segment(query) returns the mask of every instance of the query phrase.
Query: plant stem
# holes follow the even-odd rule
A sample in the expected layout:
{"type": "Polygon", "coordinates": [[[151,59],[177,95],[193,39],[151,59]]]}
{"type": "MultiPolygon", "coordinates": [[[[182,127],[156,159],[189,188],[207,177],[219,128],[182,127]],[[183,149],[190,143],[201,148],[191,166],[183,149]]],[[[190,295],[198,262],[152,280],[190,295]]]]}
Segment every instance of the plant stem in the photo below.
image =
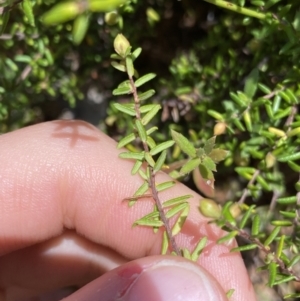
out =
{"type": "MultiPolygon", "coordinates": [[[[159,213],[160,218],[164,225],[168,238],[169,241],[173,250],[178,256],[182,256],[181,250],[180,249],[177,244],[173,235],[172,234],[172,230],[169,224],[169,221],[165,215],[162,205],[158,195],[158,191],[156,190],[155,179],[155,175],[151,166],[149,166],[149,175],[148,184],[159,213]]],[[[139,120],[141,120],[140,106],[140,102],[135,84],[135,83],[132,77],[128,74],[131,86],[134,99],[135,106],[136,118],[139,120]]],[[[149,148],[147,143],[146,142],[142,142],[143,148],[145,152],[149,152],[149,148]]]]}
{"type": "Polygon", "coordinates": [[[233,11],[240,14],[246,15],[250,17],[255,17],[255,18],[263,20],[266,19],[266,14],[257,12],[253,10],[238,6],[238,5],[226,1],[220,0],[203,0],[205,1],[220,7],[233,11]]]}
{"type": "MultiPolygon", "coordinates": [[[[237,231],[240,236],[245,238],[258,246],[259,249],[267,255],[270,254],[274,254],[270,249],[269,247],[264,245],[260,240],[248,234],[246,231],[242,230],[235,226],[227,222],[226,221],[226,226],[230,229],[236,231],[237,231]]],[[[294,281],[300,282],[300,276],[299,276],[295,273],[291,267],[289,269],[287,266],[283,261],[282,259],[277,256],[274,255],[273,260],[276,264],[277,263],[281,271],[284,273],[295,277],[294,281]]]]}

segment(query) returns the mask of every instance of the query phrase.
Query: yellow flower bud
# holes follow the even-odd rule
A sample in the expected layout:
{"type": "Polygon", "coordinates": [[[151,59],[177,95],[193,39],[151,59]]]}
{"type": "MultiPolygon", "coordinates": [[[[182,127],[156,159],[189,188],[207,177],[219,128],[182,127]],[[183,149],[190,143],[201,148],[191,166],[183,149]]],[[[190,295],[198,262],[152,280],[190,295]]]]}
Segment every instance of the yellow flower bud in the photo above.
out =
{"type": "Polygon", "coordinates": [[[219,122],[215,124],[214,129],[214,136],[216,136],[224,134],[226,130],[226,123],[222,122],[219,122]]]}
{"type": "Polygon", "coordinates": [[[124,35],[120,34],[118,34],[115,39],[114,42],[114,48],[117,54],[118,53],[121,57],[125,57],[126,56],[126,52],[129,47],[130,47],[130,43],[129,42],[124,35]]]}
{"type": "Polygon", "coordinates": [[[110,26],[112,26],[116,24],[118,22],[119,18],[119,14],[117,12],[113,11],[111,12],[109,12],[105,14],[105,23],[110,26]]]}
{"type": "Polygon", "coordinates": [[[269,168],[273,167],[276,161],[276,157],[270,152],[266,155],[265,159],[266,167],[269,168]]]}

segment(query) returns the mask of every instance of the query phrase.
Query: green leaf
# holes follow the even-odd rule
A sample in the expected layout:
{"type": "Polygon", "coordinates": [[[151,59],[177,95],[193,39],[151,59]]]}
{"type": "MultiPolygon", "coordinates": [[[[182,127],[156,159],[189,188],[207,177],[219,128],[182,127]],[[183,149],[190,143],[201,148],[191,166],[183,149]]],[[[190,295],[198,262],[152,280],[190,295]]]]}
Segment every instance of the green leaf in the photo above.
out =
{"type": "Polygon", "coordinates": [[[170,199],[162,204],[164,208],[179,204],[180,203],[184,202],[188,199],[192,197],[192,195],[184,195],[182,196],[170,199]]]}
{"type": "Polygon", "coordinates": [[[133,61],[138,58],[138,57],[141,53],[142,52],[142,48],[140,47],[136,49],[132,52],[131,56],[132,54],[133,61]]]}
{"type": "Polygon", "coordinates": [[[144,105],[140,107],[140,112],[144,114],[145,113],[149,112],[150,111],[157,106],[161,107],[159,106],[161,105],[153,104],[146,104],[148,105],[144,105]]]}
{"type": "Polygon", "coordinates": [[[148,173],[146,173],[141,169],[137,172],[139,172],[139,174],[142,178],[143,179],[147,181],[148,181],[149,177],[147,174],[148,173]]]}
{"type": "Polygon", "coordinates": [[[177,235],[181,230],[185,222],[189,212],[189,206],[186,206],[183,210],[182,212],[176,221],[172,229],[172,235],[177,235]]]}
{"type": "Polygon", "coordinates": [[[122,87],[120,88],[114,89],[112,92],[112,94],[116,96],[119,95],[123,95],[132,93],[131,87],[122,87]]]}
{"type": "Polygon", "coordinates": [[[231,289],[226,292],[226,296],[228,299],[234,294],[235,290],[236,289],[231,289]]]}
{"type": "Polygon", "coordinates": [[[181,134],[173,130],[171,130],[171,133],[172,137],[181,150],[188,155],[188,156],[193,158],[196,157],[196,150],[192,143],[190,143],[188,139],[181,134]]]}
{"type": "Polygon", "coordinates": [[[246,127],[248,131],[248,132],[252,132],[252,119],[250,114],[248,110],[246,110],[243,115],[243,117],[246,127]]]}
{"type": "Polygon", "coordinates": [[[279,241],[276,252],[276,257],[279,258],[280,258],[281,255],[283,250],[284,246],[285,235],[282,235],[279,241]]]}
{"type": "Polygon", "coordinates": [[[201,253],[205,247],[207,242],[207,237],[203,237],[198,243],[195,248],[191,255],[191,260],[196,262],[199,258],[199,257],[201,254],[201,253]]]}
{"type": "Polygon", "coordinates": [[[172,217],[184,209],[188,206],[190,205],[187,203],[182,203],[174,206],[170,209],[169,209],[165,215],[167,218],[171,218],[172,217]]]}
{"type": "Polygon", "coordinates": [[[126,72],[126,68],[124,64],[114,61],[112,61],[111,64],[114,68],[122,72],[126,72]]]}
{"type": "Polygon", "coordinates": [[[287,266],[287,268],[290,268],[299,262],[300,258],[300,254],[297,254],[297,255],[293,257],[287,266]]]}
{"type": "Polygon", "coordinates": [[[233,248],[229,251],[232,252],[237,252],[237,251],[239,252],[246,251],[254,249],[258,247],[257,244],[249,244],[242,246],[233,248]]]}
{"type": "Polygon", "coordinates": [[[182,251],[183,253],[183,257],[189,260],[191,260],[191,255],[190,251],[186,248],[185,247],[182,251]]]}
{"type": "Polygon", "coordinates": [[[204,147],[203,148],[206,155],[209,155],[213,149],[215,145],[216,136],[211,137],[213,138],[208,139],[205,143],[204,147]]]}
{"type": "Polygon", "coordinates": [[[141,121],[143,125],[147,125],[152,119],[152,118],[156,116],[157,112],[161,109],[161,106],[159,105],[155,105],[142,119],[141,121]]]}
{"type": "Polygon", "coordinates": [[[295,204],[297,202],[297,198],[296,196],[292,196],[290,197],[278,198],[276,201],[277,203],[287,205],[291,204],[295,204]]]}
{"type": "Polygon", "coordinates": [[[1,25],[0,26],[1,26],[0,29],[0,34],[1,36],[4,32],[8,23],[10,16],[10,11],[8,11],[4,13],[0,16],[1,25]]]}
{"type": "Polygon", "coordinates": [[[134,165],[131,171],[131,174],[134,175],[138,172],[141,167],[143,163],[142,161],[138,160],[137,160],[134,165]]]}
{"type": "Polygon", "coordinates": [[[175,142],[173,140],[169,140],[169,141],[164,142],[157,145],[149,151],[151,155],[155,155],[161,152],[174,145],[175,142]]]}
{"type": "Polygon", "coordinates": [[[271,262],[268,266],[269,274],[269,279],[268,284],[271,288],[273,286],[276,278],[277,272],[277,264],[275,262],[271,262]]]}
{"type": "Polygon", "coordinates": [[[271,189],[269,185],[264,179],[262,176],[258,175],[256,178],[257,181],[262,187],[263,188],[268,191],[272,190],[271,189]]]}
{"type": "Polygon", "coordinates": [[[145,92],[141,93],[138,94],[138,96],[139,100],[142,101],[143,101],[151,97],[155,94],[155,90],[151,89],[145,92]]]}
{"type": "Polygon", "coordinates": [[[253,205],[251,205],[248,209],[244,214],[239,226],[240,229],[243,229],[245,226],[248,220],[253,213],[253,209],[257,206],[253,205]]]}
{"type": "Polygon", "coordinates": [[[167,152],[165,149],[164,151],[162,151],[153,168],[153,172],[156,173],[160,170],[161,170],[162,167],[164,163],[166,158],[167,152]]]}
{"type": "Polygon", "coordinates": [[[169,246],[169,242],[168,237],[166,232],[165,230],[163,234],[163,238],[162,245],[161,254],[164,255],[166,254],[169,246]]]}
{"type": "Polygon", "coordinates": [[[271,221],[271,224],[275,226],[285,227],[289,227],[293,225],[293,222],[292,221],[284,220],[275,220],[271,221]]]}
{"type": "Polygon", "coordinates": [[[258,83],[258,87],[262,92],[266,94],[269,94],[273,91],[270,89],[265,85],[261,83],[258,83]]]}
{"type": "Polygon", "coordinates": [[[145,155],[145,159],[150,166],[153,167],[154,167],[155,163],[155,162],[152,157],[150,153],[146,152],[145,155]]]}
{"type": "Polygon", "coordinates": [[[88,14],[84,13],[80,15],[74,20],[73,28],[72,29],[72,35],[73,41],[75,45],[79,45],[81,43],[85,36],[89,26],[89,18],[88,14]]]}
{"type": "Polygon", "coordinates": [[[23,0],[22,3],[23,11],[25,15],[28,20],[28,21],[31,26],[35,26],[35,20],[32,7],[32,2],[29,0],[23,0]]]}
{"type": "Polygon", "coordinates": [[[46,25],[54,25],[69,21],[74,19],[81,12],[81,8],[79,4],[80,3],[68,1],[66,2],[61,2],[57,4],[48,11],[42,15],[42,22],[46,25]]]}
{"type": "Polygon", "coordinates": [[[156,77],[156,74],[152,73],[148,73],[150,74],[147,74],[139,78],[135,81],[135,86],[138,87],[142,86],[142,85],[156,77]]]}
{"type": "Polygon", "coordinates": [[[119,157],[125,159],[126,159],[143,160],[145,156],[145,153],[143,152],[137,153],[139,152],[123,152],[119,154],[119,157]]]}
{"type": "Polygon", "coordinates": [[[135,197],[144,195],[147,191],[149,188],[148,182],[144,182],[137,190],[134,194],[133,196],[135,197]]]}
{"type": "Polygon", "coordinates": [[[162,221],[158,220],[141,219],[136,221],[133,224],[133,226],[143,226],[156,227],[160,227],[164,225],[162,221]]]}
{"type": "Polygon", "coordinates": [[[133,77],[134,74],[134,70],[133,61],[130,55],[126,56],[125,63],[126,61],[126,69],[129,76],[129,77],[133,77]]]}
{"type": "Polygon", "coordinates": [[[259,76],[259,70],[256,68],[255,67],[247,77],[245,82],[244,91],[246,95],[250,98],[253,98],[254,94],[255,95],[257,88],[259,76]]]}
{"type": "Polygon", "coordinates": [[[209,157],[216,163],[218,163],[226,158],[228,154],[228,151],[218,148],[214,149],[210,152],[209,157]]]}
{"type": "Polygon", "coordinates": [[[165,190],[174,186],[177,183],[174,181],[166,181],[168,182],[164,182],[156,185],[156,190],[159,192],[163,190],[165,190]]]}
{"type": "Polygon", "coordinates": [[[114,103],[113,106],[118,110],[121,112],[131,116],[136,116],[136,114],[135,110],[125,105],[123,105],[118,103],[114,103]]]}
{"type": "Polygon", "coordinates": [[[253,219],[251,233],[252,236],[255,236],[259,234],[260,226],[261,222],[260,217],[259,215],[255,215],[253,219]]]}
{"type": "Polygon", "coordinates": [[[205,166],[210,170],[213,171],[217,171],[216,169],[216,165],[212,159],[209,157],[207,156],[203,159],[202,164],[205,166]]]}
{"type": "Polygon", "coordinates": [[[281,227],[280,226],[276,226],[272,231],[266,240],[265,239],[264,245],[266,246],[270,245],[277,236],[279,233],[281,229],[281,227]]]}
{"type": "Polygon", "coordinates": [[[156,145],[155,141],[154,140],[151,136],[147,136],[147,143],[151,149],[155,147],[156,145]]]}
{"type": "MultiPolygon", "coordinates": [[[[118,60],[123,60],[123,58],[119,55],[115,53],[114,53],[110,55],[110,58],[118,60]]],[[[127,69],[124,69],[124,73],[126,70],[127,69]]]]}
{"type": "Polygon", "coordinates": [[[158,130],[158,127],[152,127],[146,131],[147,135],[150,135],[157,130],[158,130]]]}
{"type": "Polygon", "coordinates": [[[277,157],[277,159],[279,162],[283,162],[292,161],[300,159],[300,152],[296,152],[298,153],[286,154],[285,154],[281,156],[277,157]]]}
{"type": "Polygon", "coordinates": [[[198,167],[201,162],[200,158],[194,158],[190,160],[185,164],[183,165],[180,171],[181,174],[185,174],[190,172],[196,168],[198,167]]]}
{"type": "Polygon", "coordinates": [[[214,176],[211,170],[208,169],[205,165],[201,164],[199,164],[199,170],[201,175],[203,179],[210,180],[214,180],[214,176]]]}
{"type": "Polygon", "coordinates": [[[88,7],[90,11],[95,12],[107,12],[112,11],[120,6],[126,2],[126,0],[100,0],[102,1],[96,0],[90,0],[88,1],[89,5],[88,7]]]}
{"type": "Polygon", "coordinates": [[[146,142],[147,140],[147,134],[145,129],[140,120],[137,119],[135,122],[136,128],[138,132],[139,136],[142,141],[142,142],[146,142]]]}
{"type": "Polygon", "coordinates": [[[221,244],[230,240],[231,240],[236,237],[239,233],[238,231],[231,231],[230,233],[219,239],[217,241],[218,244],[221,244]]]}

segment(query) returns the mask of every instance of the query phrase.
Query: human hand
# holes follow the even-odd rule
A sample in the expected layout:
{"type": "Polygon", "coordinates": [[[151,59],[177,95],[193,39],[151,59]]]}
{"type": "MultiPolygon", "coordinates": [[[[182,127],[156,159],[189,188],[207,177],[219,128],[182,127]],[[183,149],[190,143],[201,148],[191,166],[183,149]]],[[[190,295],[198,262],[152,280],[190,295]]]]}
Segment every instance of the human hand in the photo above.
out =
{"type": "MultiPolygon", "coordinates": [[[[83,287],[67,297],[65,301],[82,300],[164,301],[169,300],[227,300],[224,293],[231,289],[236,289],[230,301],[254,301],[255,297],[252,286],[239,253],[228,253],[234,245],[217,245],[216,240],[225,233],[212,224],[207,225],[207,220],[198,213],[199,195],[179,183],[174,187],[160,193],[162,200],[185,194],[192,194],[190,214],[182,231],[176,238],[178,245],[192,249],[201,237],[207,236],[209,241],[197,264],[175,256],[159,256],[161,244],[161,234],[153,234],[152,228],[132,227],[133,222],[152,210],[153,203],[148,199],[140,200],[132,208],[128,208],[127,203],[121,201],[126,197],[131,196],[142,183],[138,176],[129,176],[133,163],[118,158],[118,151],[114,141],[87,123],[76,121],[54,121],[33,126],[0,136],[0,300],[10,301],[23,300],[58,300],[71,292],[73,288],[83,287]],[[39,299],[34,297],[44,295],[39,299]]],[[[168,179],[167,175],[159,174],[160,181],[168,179]]]]}

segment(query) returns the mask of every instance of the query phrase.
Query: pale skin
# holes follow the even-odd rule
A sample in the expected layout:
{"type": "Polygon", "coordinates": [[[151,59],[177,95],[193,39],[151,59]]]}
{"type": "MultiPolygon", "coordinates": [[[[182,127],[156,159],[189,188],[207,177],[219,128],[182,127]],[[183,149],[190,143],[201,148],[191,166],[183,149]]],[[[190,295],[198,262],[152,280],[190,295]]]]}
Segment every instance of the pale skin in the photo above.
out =
{"type": "MultiPolygon", "coordinates": [[[[119,152],[114,141],[87,123],[76,121],[54,121],[33,126],[0,136],[0,296],[0,300],[31,300],[27,298],[55,292],[62,297],[68,295],[75,288],[82,287],[80,290],[68,296],[66,301],[79,300],[132,300],[148,301],[181,300],[179,296],[184,296],[182,300],[227,300],[225,294],[231,287],[235,289],[231,301],[256,301],[254,291],[239,253],[229,253],[235,242],[225,245],[217,245],[216,240],[225,234],[215,226],[207,224],[207,219],[200,215],[198,205],[201,197],[180,183],[160,194],[162,201],[184,194],[192,194],[190,215],[182,231],[175,239],[181,248],[186,247],[192,250],[199,239],[205,235],[209,238],[208,245],[197,263],[191,263],[183,258],[159,256],[161,244],[161,232],[154,234],[151,228],[139,227],[132,228],[132,223],[151,211],[153,204],[151,198],[140,199],[135,206],[129,208],[123,199],[132,195],[142,182],[139,176],[130,176],[132,162],[117,157],[119,152]]],[[[157,182],[169,180],[168,175],[160,173],[157,182]]]]}

